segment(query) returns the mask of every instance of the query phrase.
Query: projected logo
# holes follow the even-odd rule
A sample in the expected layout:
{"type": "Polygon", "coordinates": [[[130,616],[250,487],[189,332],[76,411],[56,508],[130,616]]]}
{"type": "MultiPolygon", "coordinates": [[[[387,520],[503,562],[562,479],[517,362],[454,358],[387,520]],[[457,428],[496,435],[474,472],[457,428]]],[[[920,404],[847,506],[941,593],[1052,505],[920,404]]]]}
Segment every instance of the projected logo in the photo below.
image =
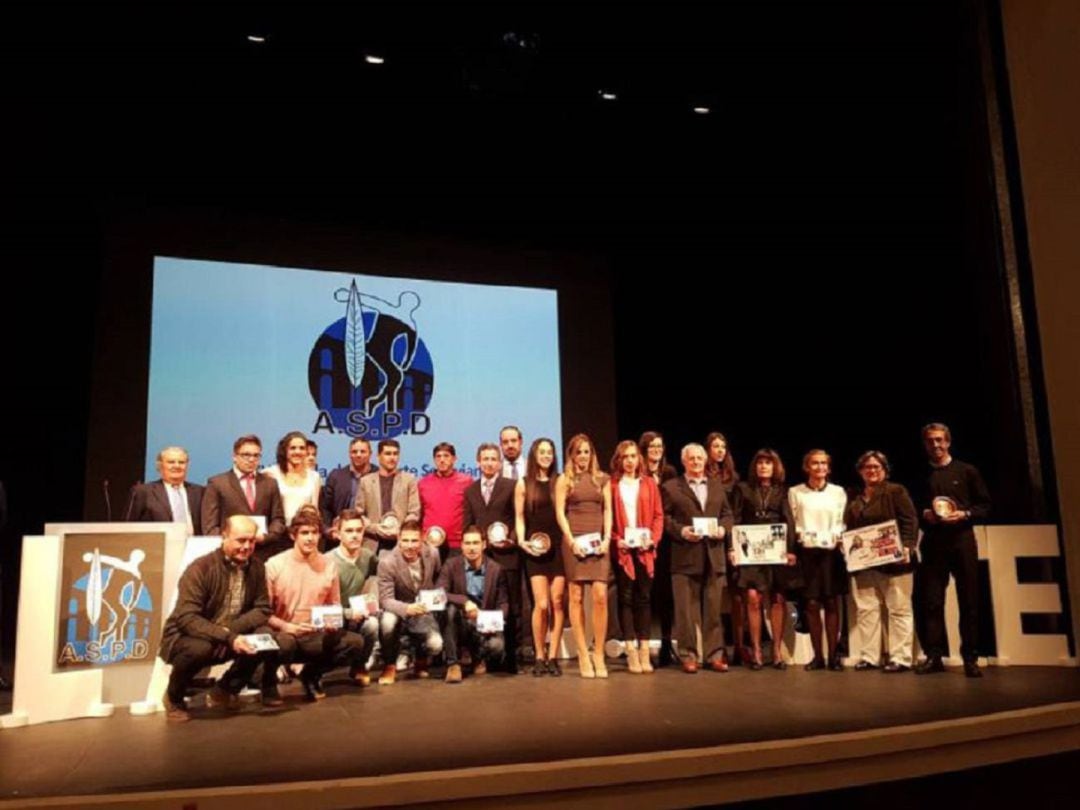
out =
{"type": "Polygon", "coordinates": [[[396,303],[362,293],[353,279],[350,287],[336,290],[334,299],[345,304],[345,315],[328,326],[315,343],[309,356],[308,376],[310,393],[320,412],[313,432],[329,430],[377,440],[408,433],[419,435],[429,432],[430,421],[425,412],[433,393],[434,377],[432,359],[425,344],[418,334],[414,314],[421,304],[420,296],[410,291],[400,293],[396,303]]]}
{"type": "Polygon", "coordinates": [[[152,594],[160,591],[163,558],[160,547],[163,538],[158,536],[102,534],[69,534],[64,537],[62,605],[58,638],[57,665],[65,668],[147,661],[158,644],[160,614],[155,609],[152,594]]]}

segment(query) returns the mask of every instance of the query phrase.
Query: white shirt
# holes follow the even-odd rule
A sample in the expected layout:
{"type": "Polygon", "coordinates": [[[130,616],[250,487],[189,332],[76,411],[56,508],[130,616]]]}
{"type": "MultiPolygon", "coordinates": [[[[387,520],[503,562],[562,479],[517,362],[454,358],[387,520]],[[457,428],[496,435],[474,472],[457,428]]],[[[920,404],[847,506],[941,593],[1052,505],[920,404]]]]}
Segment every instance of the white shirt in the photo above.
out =
{"type": "Polygon", "coordinates": [[[640,487],[640,479],[628,476],[623,476],[618,483],[620,497],[626,514],[626,526],[635,527],[638,525],[637,518],[637,504],[640,487]]]}
{"type": "Polygon", "coordinates": [[[821,490],[813,490],[806,484],[800,484],[789,489],[789,501],[794,517],[797,537],[801,538],[804,532],[814,532],[820,535],[831,536],[836,542],[845,528],[843,521],[847,498],[843,488],[833,484],[828,484],[821,490]]]}
{"type": "Polygon", "coordinates": [[[503,469],[502,473],[503,477],[511,478],[517,480],[524,479],[526,470],[526,460],[523,456],[519,456],[513,463],[504,459],[503,464],[503,469]],[[517,475],[515,476],[513,471],[517,469],[517,475]]]}
{"type": "Polygon", "coordinates": [[[187,530],[189,536],[194,535],[194,527],[192,519],[190,503],[187,497],[186,490],[183,484],[174,485],[163,482],[174,520],[177,518],[174,500],[174,492],[178,493],[183,505],[186,518],[187,530]]]}

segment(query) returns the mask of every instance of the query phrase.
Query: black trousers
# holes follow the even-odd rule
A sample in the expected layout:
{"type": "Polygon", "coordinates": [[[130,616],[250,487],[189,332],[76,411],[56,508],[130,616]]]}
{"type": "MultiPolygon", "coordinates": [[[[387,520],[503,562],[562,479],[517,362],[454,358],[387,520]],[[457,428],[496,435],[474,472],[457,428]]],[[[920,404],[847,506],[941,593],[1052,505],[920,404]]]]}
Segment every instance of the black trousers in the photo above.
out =
{"type": "MultiPolygon", "coordinates": [[[[203,668],[234,660],[233,664],[221,678],[221,686],[234,695],[249,682],[259,664],[263,664],[262,688],[276,686],[276,672],[280,654],[276,651],[267,651],[254,654],[237,655],[230,645],[182,635],[171,647],[167,663],[173,666],[166,693],[175,706],[181,706],[190,683],[203,668]]],[[[254,632],[272,634],[270,627],[263,627],[254,632]]]]}
{"type": "Polygon", "coordinates": [[[671,542],[664,542],[659,545],[654,563],[654,574],[652,598],[652,611],[659,620],[661,640],[670,648],[675,614],[673,587],[673,582],[671,574],[671,542]]]}
{"type": "Polygon", "coordinates": [[[469,649],[475,661],[482,659],[492,666],[498,666],[503,662],[506,651],[504,633],[484,634],[477,632],[475,624],[468,620],[463,609],[454,604],[449,604],[445,613],[444,631],[443,635],[445,660],[448,666],[459,663],[459,651],[463,646],[469,649]]]}
{"type": "Polygon", "coordinates": [[[281,647],[281,656],[284,663],[304,663],[306,676],[315,679],[334,667],[338,661],[343,661],[353,667],[360,668],[365,660],[365,646],[363,637],[359,634],[348,630],[328,630],[297,636],[282,633],[278,643],[281,647]]]}
{"type": "Polygon", "coordinates": [[[517,651],[524,635],[522,627],[523,621],[523,578],[521,569],[511,569],[503,568],[506,577],[509,601],[509,613],[505,625],[505,646],[506,650],[505,659],[506,668],[510,671],[517,671],[517,651]]]}
{"type": "Polygon", "coordinates": [[[966,531],[949,536],[933,535],[924,538],[920,547],[922,561],[915,571],[915,587],[922,603],[923,619],[923,634],[920,641],[928,657],[944,657],[948,652],[948,643],[945,625],[945,610],[946,592],[950,575],[955,578],[960,617],[961,655],[966,662],[977,659],[978,607],[978,553],[974,532],[966,531]]]}
{"type": "Polygon", "coordinates": [[[638,555],[632,553],[631,558],[633,562],[635,578],[631,579],[619,564],[617,560],[613,560],[612,567],[615,571],[622,638],[626,640],[649,639],[651,634],[651,596],[653,582],[638,555]]]}

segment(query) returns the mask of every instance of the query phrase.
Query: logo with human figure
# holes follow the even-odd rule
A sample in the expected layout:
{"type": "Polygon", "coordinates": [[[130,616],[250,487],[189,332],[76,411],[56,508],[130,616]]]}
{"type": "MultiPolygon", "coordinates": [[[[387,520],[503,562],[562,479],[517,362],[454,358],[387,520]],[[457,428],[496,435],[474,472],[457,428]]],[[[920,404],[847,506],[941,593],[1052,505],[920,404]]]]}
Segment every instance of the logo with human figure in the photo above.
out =
{"type": "Polygon", "coordinates": [[[337,289],[334,300],[345,305],[344,316],[331,323],[316,340],[309,356],[308,379],[311,396],[320,412],[315,431],[325,429],[374,440],[390,438],[403,434],[424,434],[430,429],[430,421],[425,412],[432,398],[434,387],[434,373],[431,355],[418,333],[415,316],[422,303],[419,295],[411,291],[400,292],[395,302],[363,293],[354,278],[348,288],[337,289]]]}

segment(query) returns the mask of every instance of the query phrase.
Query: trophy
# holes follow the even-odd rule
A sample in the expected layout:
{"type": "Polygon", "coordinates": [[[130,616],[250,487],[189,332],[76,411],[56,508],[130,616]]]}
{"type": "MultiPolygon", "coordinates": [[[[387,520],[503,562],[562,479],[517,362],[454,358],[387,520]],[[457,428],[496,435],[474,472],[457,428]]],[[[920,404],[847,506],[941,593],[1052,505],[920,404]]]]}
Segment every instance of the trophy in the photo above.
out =
{"type": "Polygon", "coordinates": [[[531,535],[527,541],[534,555],[539,556],[550,550],[551,546],[551,538],[547,533],[541,532],[536,532],[531,535]]]}
{"type": "Polygon", "coordinates": [[[507,548],[511,543],[509,528],[504,523],[496,521],[489,526],[487,532],[487,539],[494,547],[501,548],[507,548]]]}
{"type": "Polygon", "coordinates": [[[386,534],[396,536],[400,526],[400,522],[396,515],[393,512],[385,514],[380,521],[379,525],[386,534]]]}
{"type": "Polygon", "coordinates": [[[427,531],[424,539],[432,547],[436,548],[442,545],[446,539],[446,532],[440,526],[431,526],[427,531]]]}
{"type": "Polygon", "coordinates": [[[933,499],[932,504],[932,509],[935,515],[941,518],[948,517],[956,513],[958,508],[956,502],[951,498],[947,496],[938,496],[933,499]]]}

